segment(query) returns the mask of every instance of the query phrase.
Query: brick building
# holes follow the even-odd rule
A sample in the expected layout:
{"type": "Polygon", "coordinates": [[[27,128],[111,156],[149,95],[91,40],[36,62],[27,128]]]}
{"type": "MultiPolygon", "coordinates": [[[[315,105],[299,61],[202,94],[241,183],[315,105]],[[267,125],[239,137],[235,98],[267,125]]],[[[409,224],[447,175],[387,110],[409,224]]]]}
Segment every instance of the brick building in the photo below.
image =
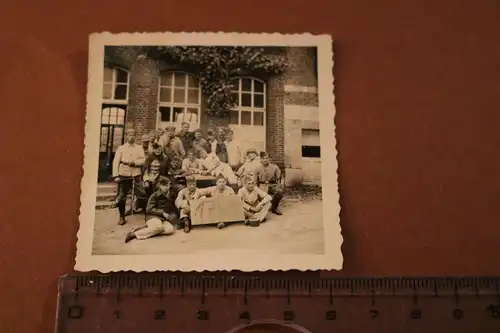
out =
{"type": "Polygon", "coordinates": [[[253,147],[260,151],[266,150],[275,162],[285,170],[285,181],[288,186],[296,186],[302,184],[321,184],[321,179],[316,48],[306,47],[272,48],[267,52],[280,54],[287,57],[289,68],[282,74],[263,78],[249,73],[236,79],[234,93],[238,104],[226,118],[210,116],[205,112],[206,104],[195,74],[177,64],[169,64],[149,58],[137,52],[137,48],[125,47],[106,47],[104,68],[101,119],[101,138],[99,166],[99,180],[102,181],[109,177],[111,164],[115,149],[122,144],[124,130],[129,127],[137,129],[139,135],[150,133],[159,127],[170,125],[178,125],[178,113],[190,116],[191,129],[199,128],[205,130],[209,127],[223,126],[232,128],[237,139],[246,145],[242,148],[253,147]]]}

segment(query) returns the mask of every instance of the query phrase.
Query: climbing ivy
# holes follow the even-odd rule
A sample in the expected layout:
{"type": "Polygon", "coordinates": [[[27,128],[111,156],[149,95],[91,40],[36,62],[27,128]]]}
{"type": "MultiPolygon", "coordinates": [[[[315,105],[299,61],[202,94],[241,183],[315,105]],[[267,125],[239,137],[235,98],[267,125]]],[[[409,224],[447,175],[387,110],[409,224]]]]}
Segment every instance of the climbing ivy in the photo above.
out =
{"type": "Polygon", "coordinates": [[[203,94],[207,97],[208,108],[207,113],[214,116],[225,117],[236,104],[231,91],[235,89],[232,81],[243,73],[251,73],[269,76],[280,74],[288,68],[286,57],[279,55],[271,56],[265,53],[264,48],[252,47],[232,47],[210,46],[159,46],[157,47],[147,47],[144,51],[151,57],[191,68],[197,72],[203,94]]]}

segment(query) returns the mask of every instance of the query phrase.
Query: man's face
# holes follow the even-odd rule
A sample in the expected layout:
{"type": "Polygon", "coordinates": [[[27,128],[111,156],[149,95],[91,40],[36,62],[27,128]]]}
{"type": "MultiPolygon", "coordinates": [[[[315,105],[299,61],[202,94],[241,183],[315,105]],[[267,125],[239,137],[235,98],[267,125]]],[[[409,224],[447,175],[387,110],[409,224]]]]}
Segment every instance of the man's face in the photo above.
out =
{"type": "Polygon", "coordinates": [[[134,143],[135,141],[135,132],[129,132],[126,134],[127,142],[130,143],[134,143]]]}
{"type": "Polygon", "coordinates": [[[149,141],[142,141],[142,145],[144,148],[148,148],[149,146],[149,141]]]}
{"type": "Polygon", "coordinates": [[[233,139],[233,134],[232,132],[228,132],[226,135],[226,139],[229,141],[232,141],[233,139]]]}
{"type": "Polygon", "coordinates": [[[256,157],[258,155],[252,152],[248,154],[248,156],[250,160],[254,160],[256,157]]]}
{"type": "Polygon", "coordinates": [[[209,141],[213,141],[215,138],[216,137],[212,134],[207,134],[207,140],[209,141]]]}
{"type": "Polygon", "coordinates": [[[189,181],[188,183],[187,181],[187,186],[190,191],[194,191],[196,188],[196,182],[194,181],[189,181]]]}
{"type": "Polygon", "coordinates": [[[225,179],[223,178],[218,178],[216,184],[217,188],[221,190],[224,189],[227,183],[225,179]]]}
{"type": "Polygon", "coordinates": [[[168,129],[167,132],[169,136],[170,137],[174,137],[175,133],[176,132],[172,129],[168,129]]]}
{"type": "Polygon", "coordinates": [[[255,182],[252,180],[247,180],[246,185],[247,189],[249,190],[253,190],[255,187],[255,182]]]}
{"type": "Polygon", "coordinates": [[[189,152],[187,156],[190,161],[194,161],[195,159],[195,154],[193,152],[189,152]]]}
{"type": "Polygon", "coordinates": [[[168,192],[170,185],[171,184],[164,185],[166,184],[160,184],[159,187],[161,191],[161,192],[165,193],[168,192]]]}
{"type": "Polygon", "coordinates": [[[172,168],[176,169],[180,167],[180,164],[178,160],[172,160],[171,165],[172,168]]]}
{"type": "Polygon", "coordinates": [[[186,123],[183,123],[181,128],[183,132],[188,132],[189,130],[190,124],[186,123]]]}
{"type": "Polygon", "coordinates": [[[200,150],[199,155],[200,153],[200,158],[206,158],[208,154],[207,154],[206,150],[202,149],[204,150],[200,150]]]}
{"type": "Polygon", "coordinates": [[[270,162],[270,160],[268,156],[263,157],[261,159],[261,163],[264,165],[268,165],[270,162]]]}
{"type": "Polygon", "coordinates": [[[158,136],[162,136],[164,133],[164,129],[160,128],[157,129],[157,134],[158,136]]]}
{"type": "Polygon", "coordinates": [[[158,156],[162,155],[162,148],[160,147],[158,147],[154,149],[153,152],[156,156],[158,156]]]}
{"type": "Polygon", "coordinates": [[[218,138],[222,138],[224,135],[224,130],[222,129],[217,129],[216,132],[216,137],[218,138]]]}
{"type": "Polygon", "coordinates": [[[195,134],[194,135],[196,140],[200,140],[202,136],[200,132],[195,132],[195,134]]]}

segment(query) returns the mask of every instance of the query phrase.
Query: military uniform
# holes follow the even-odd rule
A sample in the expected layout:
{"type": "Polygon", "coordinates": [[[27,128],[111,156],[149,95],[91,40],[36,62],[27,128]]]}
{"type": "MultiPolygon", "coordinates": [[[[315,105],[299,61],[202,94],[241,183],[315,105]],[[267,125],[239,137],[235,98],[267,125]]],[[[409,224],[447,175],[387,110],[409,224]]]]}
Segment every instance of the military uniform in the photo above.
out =
{"type": "Polygon", "coordinates": [[[257,167],[255,171],[256,175],[256,179],[258,187],[270,195],[271,195],[272,199],[271,204],[272,204],[271,211],[280,215],[282,214],[278,209],[281,200],[282,200],[284,191],[283,187],[281,183],[281,171],[277,165],[270,163],[266,166],[261,163],[261,166],[257,167]]]}
{"type": "Polygon", "coordinates": [[[247,219],[250,221],[254,221],[261,222],[265,219],[271,207],[271,196],[259,188],[257,187],[250,191],[246,187],[242,187],[238,192],[242,199],[245,217],[247,219]],[[261,209],[256,212],[251,211],[250,208],[256,208],[260,203],[261,209]]]}

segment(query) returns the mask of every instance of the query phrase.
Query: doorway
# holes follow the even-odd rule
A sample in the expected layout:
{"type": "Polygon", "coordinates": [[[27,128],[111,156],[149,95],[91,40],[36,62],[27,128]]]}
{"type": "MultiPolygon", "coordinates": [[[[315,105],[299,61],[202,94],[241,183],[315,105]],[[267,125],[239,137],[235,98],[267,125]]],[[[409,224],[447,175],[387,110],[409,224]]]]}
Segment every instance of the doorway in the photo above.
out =
{"type": "Polygon", "coordinates": [[[112,174],[113,161],[117,148],[123,144],[124,140],[125,123],[126,109],[126,105],[119,105],[103,104],[101,112],[100,143],[98,181],[101,182],[105,182],[111,180],[112,174]]]}

